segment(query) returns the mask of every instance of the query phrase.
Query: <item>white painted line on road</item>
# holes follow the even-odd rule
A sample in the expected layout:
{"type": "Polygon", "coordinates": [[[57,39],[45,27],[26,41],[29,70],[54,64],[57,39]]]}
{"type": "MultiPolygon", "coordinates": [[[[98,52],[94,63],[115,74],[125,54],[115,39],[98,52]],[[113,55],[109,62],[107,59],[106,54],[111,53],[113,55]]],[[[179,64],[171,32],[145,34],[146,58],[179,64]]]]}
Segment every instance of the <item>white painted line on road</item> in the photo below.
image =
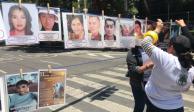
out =
{"type": "Polygon", "coordinates": [[[127,72],[127,68],[115,67],[111,69],[113,70],[117,70],[125,72],[127,72]]]}
{"type": "MultiPolygon", "coordinates": [[[[93,87],[91,88],[99,89],[106,86],[107,85],[105,85],[98,83],[94,82],[84,79],[76,77],[75,77],[71,79],[68,80],[70,80],[83,85],[86,86],[93,87]]],[[[127,91],[119,89],[112,94],[128,99],[133,100],[133,96],[131,92],[129,91],[127,91]]]]}
{"type": "Polygon", "coordinates": [[[89,56],[97,56],[97,55],[92,53],[88,53],[89,56]]]}
{"type": "Polygon", "coordinates": [[[0,69],[0,72],[4,74],[8,73],[7,72],[3,70],[0,69]]]}
{"type": "Polygon", "coordinates": [[[105,76],[94,74],[84,74],[88,77],[95,78],[101,80],[110,82],[116,84],[124,85],[125,86],[129,86],[128,81],[124,81],[114,78],[112,78],[105,76]]]}
{"type": "Polygon", "coordinates": [[[112,56],[107,54],[102,54],[102,56],[109,58],[116,58],[112,56]]]}
{"type": "MultiPolygon", "coordinates": [[[[108,111],[115,112],[131,112],[133,109],[119,104],[111,101],[105,100],[97,100],[91,101],[90,98],[87,98],[82,101],[84,101],[98,107],[102,109],[104,109],[108,111]]],[[[78,94],[75,96],[71,95],[73,94],[66,93],[69,94],[71,96],[75,97],[79,99],[79,98],[83,97],[83,94],[78,94]]],[[[87,93],[79,89],[75,89],[76,92],[81,93],[90,94],[88,93],[87,93]]]]}
{"type": "Polygon", "coordinates": [[[194,96],[189,95],[185,93],[182,94],[184,100],[189,101],[194,103],[194,99],[193,101],[194,97],[194,96]]]}
{"type": "Polygon", "coordinates": [[[192,86],[191,85],[190,90],[194,91],[194,86],[192,86]]]}
{"type": "Polygon", "coordinates": [[[99,72],[105,74],[112,76],[110,75],[114,76],[125,77],[125,74],[117,72],[109,71],[101,71],[103,72],[99,72]]]}
{"type": "Polygon", "coordinates": [[[105,87],[105,85],[91,81],[81,78],[75,77],[74,77],[70,79],[66,79],[80,84],[81,84],[85,86],[87,86],[97,89],[101,89],[99,88],[105,87]]]}
{"type": "Polygon", "coordinates": [[[58,112],[84,112],[72,106],[69,107],[64,109],[58,112]]]}
{"type": "Polygon", "coordinates": [[[40,60],[41,62],[53,64],[62,66],[62,64],[50,61],[40,60]]]}

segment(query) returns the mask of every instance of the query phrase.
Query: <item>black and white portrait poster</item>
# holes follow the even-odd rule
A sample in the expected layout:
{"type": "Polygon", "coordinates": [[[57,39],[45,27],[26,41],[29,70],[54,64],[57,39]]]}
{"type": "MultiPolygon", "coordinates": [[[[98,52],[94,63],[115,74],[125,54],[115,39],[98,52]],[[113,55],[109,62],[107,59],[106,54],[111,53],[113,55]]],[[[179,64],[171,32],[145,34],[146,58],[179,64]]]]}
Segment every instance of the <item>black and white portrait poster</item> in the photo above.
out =
{"type": "Polygon", "coordinates": [[[120,19],[120,21],[118,21],[120,25],[119,26],[120,32],[119,34],[120,36],[119,35],[120,39],[119,37],[120,42],[119,46],[122,48],[130,48],[135,46],[135,38],[133,33],[134,27],[134,20],[132,19],[120,19]]]}
{"type": "Polygon", "coordinates": [[[65,48],[74,48],[87,47],[88,43],[86,27],[86,16],[82,14],[78,14],[74,13],[75,14],[69,13],[62,13],[63,22],[64,36],[64,40],[65,48]]]}
{"type": "Polygon", "coordinates": [[[1,10],[0,11],[0,41],[3,40],[5,40],[7,37],[7,33],[5,29],[5,25],[3,20],[1,10]]]}
{"type": "Polygon", "coordinates": [[[35,4],[21,4],[21,6],[20,7],[18,3],[2,3],[3,16],[8,37],[6,40],[6,45],[22,45],[38,43],[39,42],[37,36],[38,38],[38,26],[39,28],[38,21],[38,12],[35,4]]]}
{"type": "Polygon", "coordinates": [[[103,36],[103,25],[102,16],[92,15],[87,15],[87,21],[88,37],[88,47],[93,48],[103,48],[103,40],[102,42],[103,36]]]}
{"type": "Polygon", "coordinates": [[[60,105],[65,104],[65,93],[66,77],[66,70],[64,69],[50,69],[52,70],[44,69],[40,69],[39,72],[40,76],[39,88],[39,107],[45,107],[49,106],[60,105]]]}
{"type": "Polygon", "coordinates": [[[9,111],[12,112],[24,112],[36,110],[38,107],[38,72],[29,72],[27,73],[18,74],[14,74],[6,75],[5,78],[6,84],[8,96],[7,100],[8,102],[9,111]]]}
{"type": "Polygon", "coordinates": [[[38,34],[39,41],[62,41],[61,32],[61,23],[60,12],[60,8],[58,8],[50,7],[49,9],[46,7],[38,7],[38,11],[39,25],[39,36],[38,34]]]}
{"type": "Polygon", "coordinates": [[[105,16],[104,19],[104,32],[103,41],[104,47],[118,47],[118,35],[117,35],[119,31],[120,30],[116,28],[118,28],[117,25],[118,25],[116,21],[118,20],[117,18],[109,17],[105,16]]]}

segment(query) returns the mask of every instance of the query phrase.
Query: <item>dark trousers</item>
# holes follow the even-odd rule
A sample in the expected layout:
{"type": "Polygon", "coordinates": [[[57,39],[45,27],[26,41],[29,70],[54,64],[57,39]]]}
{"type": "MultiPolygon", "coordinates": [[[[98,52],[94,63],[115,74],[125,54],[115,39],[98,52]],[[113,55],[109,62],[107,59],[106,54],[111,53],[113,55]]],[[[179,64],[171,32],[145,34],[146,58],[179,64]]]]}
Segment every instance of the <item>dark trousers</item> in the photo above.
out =
{"type": "Polygon", "coordinates": [[[145,106],[146,100],[145,96],[146,98],[146,96],[145,92],[143,88],[143,86],[141,82],[134,82],[130,80],[130,84],[132,89],[133,96],[134,98],[135,104],[133,112],[143,112],[145,106]]]}
{"type": "Polygon", "coordinates": [[[146,100],[147,108],[146,112],[184,112],[184,108],[182,107],[177,109],[173,109],[169,110],[161,109],[155,106],[150,102],[148,98],[146,100]]]}

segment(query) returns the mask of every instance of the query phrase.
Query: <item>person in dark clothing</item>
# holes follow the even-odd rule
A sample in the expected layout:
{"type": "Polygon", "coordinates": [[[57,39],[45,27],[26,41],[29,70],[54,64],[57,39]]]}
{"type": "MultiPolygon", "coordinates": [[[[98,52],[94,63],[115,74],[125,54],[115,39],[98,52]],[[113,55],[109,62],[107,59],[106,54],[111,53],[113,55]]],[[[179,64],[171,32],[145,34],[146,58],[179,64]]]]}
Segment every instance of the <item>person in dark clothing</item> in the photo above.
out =
{"type": "Polygon", "coordinates": [[[133,112],[143,112],[146,102],[146,95],[144,89],[145,84],[148,79],[150,74],[151,74],[151,70],[146,70],[151,67],[151,64],[147,62],[149,58],[148,57],[140,46],[136,45],[135,47],[130,49],[128,52],[126,60],[128,67],[128,71],[126,75],[126,77],[129,77],[130,84],[132,91],[135,103],[134,109],[133,112]]]}
{"type": "MultiPolygon", "coordinates": [[[[192,50],[190,51],[194,52],[194,36],[190,33],[188,28],[186,24],[183,19],[178,19],[180,20],[176,20],[176,23],[181,27],[182,35],[185,35],[188,39],[189,37],[190,43],[191,41],[191,46],[192,50]]],[[[194,80],[192,82],[194,87],[194,80]]],[[[194,66],[194,61],[192,62],[193,64],[194,66]]]]}
{"type": "Polygon", "coordinates": [[[128,67],[128,71],[126,75],[126,76],[130,78],[129,79],[133,95],[135,103],[134,110],[134,112],[143,112],[145,104],[145,93],[142,86],[143,78],[143,74],[138,72],[136,68],[137,66],[141,66],[142,64],[141,54],[138,49],[141,47],[135,46],[137,47],[133,48],[130,50],[129,51],[127,55],[127,59],[126,59],[128,67]]]}

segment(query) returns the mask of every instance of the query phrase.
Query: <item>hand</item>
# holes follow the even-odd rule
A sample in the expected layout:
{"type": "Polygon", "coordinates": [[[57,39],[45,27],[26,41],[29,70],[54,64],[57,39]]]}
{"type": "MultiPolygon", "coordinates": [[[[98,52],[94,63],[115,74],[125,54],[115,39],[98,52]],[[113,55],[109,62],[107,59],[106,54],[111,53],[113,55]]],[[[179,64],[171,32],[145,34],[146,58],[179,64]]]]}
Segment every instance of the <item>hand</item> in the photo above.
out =
{"type": "Polygon", "coordinates": [[[161,31],[164,25],[163,26],[163,21],[161,19],[157,19],[156,26],[155,30],[154,31],[159,34],[161,31]]]}
{"type": "Polygon", "coordinates": [[[180,20],[175,20],[176,23],[181,27],[187,26],[186,25],[183,19],[178,19],[180,20]]]}

